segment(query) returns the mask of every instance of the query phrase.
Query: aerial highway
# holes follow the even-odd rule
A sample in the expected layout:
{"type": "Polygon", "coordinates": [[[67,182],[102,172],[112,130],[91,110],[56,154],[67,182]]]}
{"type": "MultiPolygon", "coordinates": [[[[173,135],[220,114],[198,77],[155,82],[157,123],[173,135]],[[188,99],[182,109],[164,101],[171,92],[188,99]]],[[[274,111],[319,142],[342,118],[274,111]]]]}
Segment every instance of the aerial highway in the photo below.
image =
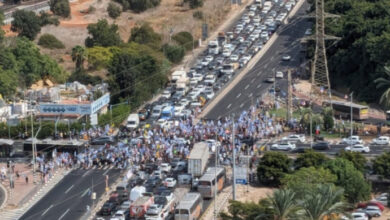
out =
{"type": "Polygon", "coordinates": [[[66,219],[80,219],[87,211],[87,204],[90,208],[92,206],[91,191],[96,192],[98,198],[104,193],[106,185],[105,180],[107,174],[109,177],[108,181],[110,185],[119,178],[121,169],[110,169],[90,169],[86,170],[82,169],[76,169],[71,172],[46,195],[20,218],[22,220],[42,220],[46,219],[48,220],[59,219],[57,220],[66,219]]]}
{"type": "MultiPolygon", "coordinates": [[[[206,114],[205,118],[212,119],[227,116],[233,113],[238,113],[248,108],[251,104],[252,99],[255,99],[266,93],[268,93],[269,89],[273,84],[264,82],[266,78],[272,76],[277,71],[282,71],[285,73],[288,68],[296,68],[300,65],[304,55],[301,51],[300,39],[305,36],[305,31],[313,24],[306,18],[302,17],[306,12],[308,6],[306,1],[287,25],[282,25],[277,32],[279,35],[276,40],[256,64],[227,94],[206,114]],[[291,56],[291,61],[282,61],[282,55],[287,55],[291,56]]],[[[285,93],[287,85],[286,73],[284,79],[277,80],[277,82],[285,93]]]]}

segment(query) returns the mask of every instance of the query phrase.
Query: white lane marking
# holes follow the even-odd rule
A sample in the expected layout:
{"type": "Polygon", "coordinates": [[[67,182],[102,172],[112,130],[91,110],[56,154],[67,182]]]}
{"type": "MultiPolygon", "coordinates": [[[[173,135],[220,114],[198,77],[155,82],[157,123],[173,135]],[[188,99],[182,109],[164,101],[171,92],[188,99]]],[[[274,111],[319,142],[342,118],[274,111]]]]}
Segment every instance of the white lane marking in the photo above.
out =
{"type": "Polygon", "coordinates": [[[70,210],[71,209],[67,209],[60,217],[58,220],[61,220],[70,210]]]}
{"type": "Polygon", "coordinates": [[[272,70],[273,73],[275,70],[275,66],[272,70]]]}
{"type": "Polygon", "coordinates": [[[229,109],[230,108],[232,104],[230,104],[226,107],[229,109]]]}
{"type": "Polygon", "coordinates": [[[273,61],[274,57],[273,55],[270,59],[270,61],[273,61]]]}
{"type": "Polygon", "coordinates": [[[245,88],[245,90],[249,88],[250,85],[248,84],[245,88]]]}
{"type": "Polygon", "coordinates": [[[83,174],[82,177],[84,177],[92,170],[89,170],[83,174]]]}
{"type": "Polygon", "coordinates": [[[239,93],[236,98],[239,98],[241,95],[241,93],[239,93]]]}
{"type": "Polygon", "coordinates": [[[261,84],[260,84],[256,87],[259,88],[261,87],[261,84]]]}
{"type": "Polygon", "coordinates": [[[48,208],[43,212],[41,216],[45,215],[53,206],[54,205],[50,205],[49,208],[48,208]]]}
{"type": "Polygon", "coordinates": [[[267,68],[268,67],[268,63],[267,62],[264,66],[264,68],[267,68]]]}
{"type": "Polygon", "coordinates": [[[255,79],[254,77],[251,81],[252,84],[255,80],[255,79]]]}
{"type": "Polygon", "coordinates": [[[73,185],[69,187],[65,192],[66,195],[74,186],[75,185],[73,185]]]}
{"type": "Polygon", "coordinates": [[[105,175],[108,173],[109,169],[107,169],[102,175],[104,176],[105,175]]]}
{"type": "Polygon", "coordinates": [[[242,108],[244,104],[243,102],[240,106],[240,108],[242,108]]]}
{"type": "Polygon", "coordinates": [[[88,192],[90,189],[88,189],[90,188],[86,189],[80,197],[81,198],[85,196],[88,192]]]}
{"type": "Polygon", "coordinates": [[[253,93],[250,93],[248,97],[252,97],[253,93]]]}
{"type": "Polygon", "coordinates": [[[258,72],[257,76],[260,76],[261,72],[258,72]]]}

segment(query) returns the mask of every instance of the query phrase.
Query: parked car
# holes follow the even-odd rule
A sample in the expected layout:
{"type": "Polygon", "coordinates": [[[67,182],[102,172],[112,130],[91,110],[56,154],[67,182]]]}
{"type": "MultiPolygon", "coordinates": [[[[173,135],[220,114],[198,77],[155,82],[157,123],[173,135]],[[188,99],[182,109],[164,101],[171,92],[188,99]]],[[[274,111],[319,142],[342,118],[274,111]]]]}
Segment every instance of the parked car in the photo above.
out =
{"type": "Polygon", "coordinates": [[[351,136],[347,138],[343,138],[341,142],[339,143],[344,144],[350,145],[359,144],[363,144],[363,142],[360,138],[359,136],[351,136]]]}
{"type": "Polygon", "coordinates": [[[314,150],[330,150],[330,147],[329,142],[323,141],[315,143],[312,147],[314,150]]]}
{"type": "Polygon", "coordinates": [[[373,139],[372,143],[376,145],[389,145],[390,138],[386,136],[380,136],[380,137],[373,139]]]}
{"type": "Polygon", "coordinates": [[[280,142],[282,143],[273,144],[271,147],[271,149],[276,150],[288,150],[286,151],[294,150],[296,147],[296,145],[289,142],[280,142]]]}
{"type": "Polygon", "coordinates": [[[367,146],[365,146],[361,144],[356,144],[358,145],[349,146],[345,148],[346,151],[357,152],[364,153],[368,153],[370,152],[370,148],[367,146]]]}
{"type": "Polygon", "coordinates": [[[363,211],[370,217],[379,217],[383,214],[382,213],[379,207],[375,206],[368,206],[364,209],[358,211],[363,211]]]}
{"type": "Polygon", "coordinates": [[[369,216],[364,212],[354,212],[351,214],[352,220],[369,220],[369,216]]]}
{"type": "Polygon", "coordinates": [[[163,183],[166,187],[170,188],[174,188],[176,185],[177,181],[173,178],[166,178],[163,183]]]}
{"type": "Polygon", "coordinates": [[[283,137],[282,140],[284,140],[292,142],[305,142],[305,136],[300,134],[293,134],[286,137],[283,137]]]}

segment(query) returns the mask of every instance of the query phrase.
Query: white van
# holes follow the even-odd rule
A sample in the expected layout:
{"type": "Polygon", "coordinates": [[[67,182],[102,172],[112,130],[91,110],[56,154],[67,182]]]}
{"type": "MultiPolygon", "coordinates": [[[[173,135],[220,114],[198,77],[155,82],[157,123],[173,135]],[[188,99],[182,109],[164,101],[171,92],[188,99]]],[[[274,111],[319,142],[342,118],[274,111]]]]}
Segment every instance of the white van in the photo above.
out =
{"type": "Polygon", "coordinates": [[[138,198],[142,197],[143,193],[147,192],[146,191],[146,188],[143,186],[137,186],[133,188],[130,193],[129,201],[132,203],[138,199],[138,198]]]}
{"type": "Polygon", "coordinates": [[[127,124],[126,127],[130,129],[134,129],[138,127],[139,123],[139,118],[138,114],[130,114],[127,120],[127,124]]]}

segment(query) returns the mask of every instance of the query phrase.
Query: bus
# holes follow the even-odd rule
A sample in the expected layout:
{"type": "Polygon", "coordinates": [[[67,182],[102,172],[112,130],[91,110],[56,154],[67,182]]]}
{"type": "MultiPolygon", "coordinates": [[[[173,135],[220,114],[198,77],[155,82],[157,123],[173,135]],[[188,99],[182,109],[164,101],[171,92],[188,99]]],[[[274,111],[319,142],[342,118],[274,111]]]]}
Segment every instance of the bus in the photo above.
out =
{"type": "Polygon", "coordinates": [[[192,220],[199,219],[203,208],[203,200],[201,194],[194,192],[189,192],[181,199],[179,204],[178,205],[175,210],[175,220],[192,220]]]}
{"type": "Polygon", "coordinates": [[[221,191],[222,190],[225,183],[226,176],[226,172],[224,168],[220,167],[209,167],[206,172],[199,180],[198,187],[198,191],[203,197],[204,198],[212,198],[214,195],[216,183],[217,183],[217,193],[221,191]]]}
{"type": "MultiPolygon", "coordinates": [[[[350,119],[351,115],[351,106],[352,108],[353,116],[353,120],[363,120],[368,119],[368,106],[361,105],[344,101],[332,101],[331,103],[334,111],[334,116],[337,118],[341,118],[350,119]]],[[[327,101],[323,103],[323,106],[330,106],[330,102],[328,101],[327,101]]]]}

